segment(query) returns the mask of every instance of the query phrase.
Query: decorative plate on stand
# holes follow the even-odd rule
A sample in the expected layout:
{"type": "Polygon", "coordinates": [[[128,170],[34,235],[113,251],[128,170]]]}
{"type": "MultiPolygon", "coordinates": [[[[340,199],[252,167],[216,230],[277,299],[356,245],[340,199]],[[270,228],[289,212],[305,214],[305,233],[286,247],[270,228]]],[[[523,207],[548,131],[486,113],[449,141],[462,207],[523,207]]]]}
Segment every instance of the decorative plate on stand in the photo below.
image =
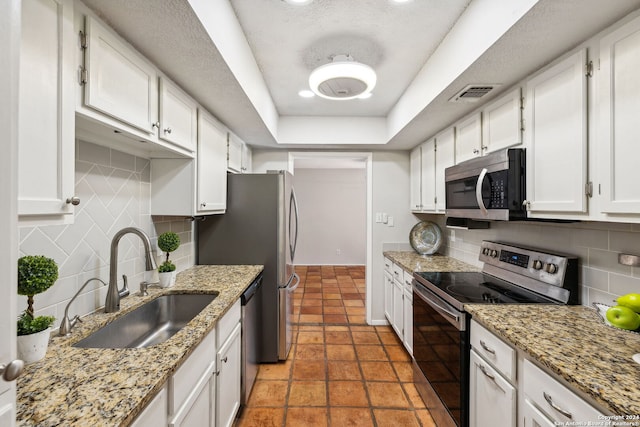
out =
{"type": "Polygon", "coordinates": [[[411,230],[409,236],[410,243],[413,249],[418,253],[422,255],[430,255],[436,253],[442,243],[442,232],[438,225],[429,221],[421,221],[414,226],[411,230]]]}

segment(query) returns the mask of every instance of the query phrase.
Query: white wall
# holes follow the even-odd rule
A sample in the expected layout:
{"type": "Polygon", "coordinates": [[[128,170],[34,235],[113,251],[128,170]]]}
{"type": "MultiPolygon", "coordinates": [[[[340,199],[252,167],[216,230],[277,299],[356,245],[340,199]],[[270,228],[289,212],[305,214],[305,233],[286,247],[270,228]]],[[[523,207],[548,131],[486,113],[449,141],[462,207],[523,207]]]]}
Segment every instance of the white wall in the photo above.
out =
{"type": "Polygon", "coordinates": [[[294,183],[299,209],[299,228],[298,245],[296,253],[296,263],[302,265],[366,265],[366,169],[296,169],[294,173],[294,183]]]}
{"type": "Polygon", "coordinates": [[[488,230],[452,230],[444,228],[444,216],[421,215],[422,218],[434,221],[441,225],[446,239],[440,251],[457,259],[479,266],[478,257],[480,243],[484,240],[495,240],[521,244],[571,254],[579,257],[579,280],[581,292],[581,304],[590,306],[593,301],[611,305],[616,297],[629,292],[640,293],[640,269],[618,264],[617,259],[618,253],[627,253],[640,255],[640,224],[622,224],[595,222],[581,222],[564,224],[529,222],[493,222],[488,230]]]}
{"type": "MultiPolygon", "coordinates": [[[[59,266],[59,279],[49,290],[34,297],[36,313],[56,316],[56,326],[63,317],[66,304],[87,279],[97,276],[108,283],[111,238],[121,228],[132,226],[139,227],[149,235],[155,249],[158,234],[170,230],[178,233],[181,239],[181,247],[170,255],[180,272],[194,264],[194,248],[192,236],[192,222],[182,218],[172,217],[152,217],[150,213],[150,160],[137,157],[94,144],[78,141],[76,149],[75,194],[81,198],[81,204],[76,207],[74,225],[19,226],[20,255],[44,255],[54,259],[59,266]]],[[[157,281],[157,273],[145,273],[144,268],[144,253],[141,241],[136,235],[120,240],[118,271],[120,287],[122,274],[127,274],[131,292],[137,292],[140,280],[157,281]]],[[[107,287],[93,281],[74,302],[70,310],[69,315],[85,315],[104,305],[107,287]]],[[[18,297],[18,311],[26,309],[26,297],[18,297]]],[[[163,257],[156,257],[157,262],[163,257]]]]}
{"type": "Polygon", "coordinates": [[[260,150],[253,148],[252,151],[252,169],[253,173],[265,173],[269,170],[288,170],[288,151],[282,150],[260,150]]]}

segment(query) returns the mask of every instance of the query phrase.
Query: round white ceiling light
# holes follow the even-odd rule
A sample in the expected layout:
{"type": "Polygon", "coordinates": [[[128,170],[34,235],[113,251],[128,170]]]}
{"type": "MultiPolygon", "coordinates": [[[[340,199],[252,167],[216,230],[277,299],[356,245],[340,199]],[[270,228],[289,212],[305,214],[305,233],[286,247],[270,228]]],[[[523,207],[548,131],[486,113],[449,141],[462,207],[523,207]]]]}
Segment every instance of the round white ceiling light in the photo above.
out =
{"type": "Polygon", "coordinates": [[[335,55],[331,63],[323,65],[313,70],[309,77],[309,85],[311,90],[317,95],[323,98],[333,100],[347,100],[365,96],[372,91],[376,84],[377,78],[375,71],[367,65],[357,62],[349,55],[335,55]]]}

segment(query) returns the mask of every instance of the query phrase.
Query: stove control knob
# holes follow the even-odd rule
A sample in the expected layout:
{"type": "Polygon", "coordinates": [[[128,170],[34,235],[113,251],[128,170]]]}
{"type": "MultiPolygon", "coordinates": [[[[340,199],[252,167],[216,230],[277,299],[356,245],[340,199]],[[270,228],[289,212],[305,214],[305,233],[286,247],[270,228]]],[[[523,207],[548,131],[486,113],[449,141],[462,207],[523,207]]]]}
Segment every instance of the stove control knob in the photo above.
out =
{"type": "Polygon", "coordinates": [[[555,274],[557,271],[557,265],[552,263],[550,263],[545,265],[545,271],[546,271],[550,274],[555,274]]]}
{"type": "Polygon", "coordinates": [[[536,270],[541,270],[543,266],[543,263],[539,260],[535,260],[533,263],[533,268],[536,270]]]}
{"type": "Polygon", "coordinates": [[[490,252],[490,249],[488,248],[483,248],[482,253],[484,254],[482,255],[486,255],[488,256],[490,252]]]}
{"type": "Polygon", "coordinates": [[[496,250],[491,250],[490,256],[493,258],[496,258],[498,255],[498,251],[496,250]]]}

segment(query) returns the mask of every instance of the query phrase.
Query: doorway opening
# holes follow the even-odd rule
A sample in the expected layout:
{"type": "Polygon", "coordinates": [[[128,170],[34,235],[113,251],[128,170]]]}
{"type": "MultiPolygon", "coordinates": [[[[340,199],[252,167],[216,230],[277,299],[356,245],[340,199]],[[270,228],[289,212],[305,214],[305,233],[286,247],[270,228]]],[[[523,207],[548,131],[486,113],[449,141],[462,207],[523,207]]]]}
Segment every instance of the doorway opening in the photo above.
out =
{"type": "MultiPolygon", "coordinates": [[[[371,306],[372,222],[372,153],[354,152],[289,152],[289,170],[294,176],[294,187],[298,198],[300,213],[300,228],[299,243],[295,261],[295,265],[310,265],[312,276],[338,274],[349,266],[364,266],[364,321],[370,325],[372,319],[371,306]]],[[[359,280],[354,284],[357,288],[359,280]]]]}

